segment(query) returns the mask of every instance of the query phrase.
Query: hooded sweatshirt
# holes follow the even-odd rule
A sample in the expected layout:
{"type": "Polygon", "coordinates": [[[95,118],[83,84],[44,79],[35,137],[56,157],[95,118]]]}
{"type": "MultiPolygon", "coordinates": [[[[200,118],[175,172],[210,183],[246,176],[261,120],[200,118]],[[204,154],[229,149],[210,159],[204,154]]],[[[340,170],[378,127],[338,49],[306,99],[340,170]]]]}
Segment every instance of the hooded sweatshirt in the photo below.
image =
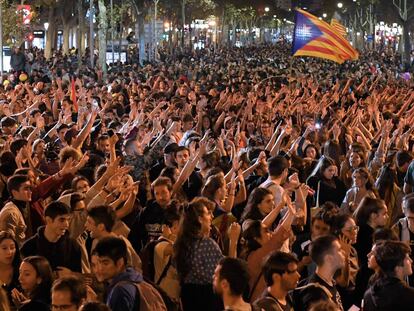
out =
{"type": "Polygon", "coordinates": [[[110,283],[108,289],[108,293],[106,303],[112,311],[117,311],[138,310],[139,302],[139,298],[137,294],[137,289],[134,283],[139,283],[143,281],[143,276],[132,268],[128,267],[125,271],[115,276],[110,283]]]}
{"type": "Polygon", "coordinates": [[[401,280],[394,277],[385,277],[375,282],[367,291],[364,296],[364,311],[387,311],[392,310],[405,311],[413,310],[414,300],[414,288],[409,287],[401,280]]]}

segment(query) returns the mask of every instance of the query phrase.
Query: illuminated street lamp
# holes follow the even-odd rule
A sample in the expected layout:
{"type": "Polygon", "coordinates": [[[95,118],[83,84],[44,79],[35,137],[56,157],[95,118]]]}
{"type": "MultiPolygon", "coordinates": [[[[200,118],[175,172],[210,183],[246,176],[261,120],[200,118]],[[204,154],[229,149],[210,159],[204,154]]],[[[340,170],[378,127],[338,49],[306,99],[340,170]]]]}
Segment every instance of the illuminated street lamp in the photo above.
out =
{"type": "Polygon", "coordinates": [[[340,1],[337,5],[337,7],[341,9],[343,7],[343,3],[341,2],[340,1]]]}
{"type": "Polygon", "coordinates": [[[45,32],[44,39],[44,49],[46,49],[47,33],[49,27],[49,23],[47,22],[45,22],[44,25],[45,32]]]}
{"type": "Polygon", "coordinates": [[[322,14],[323,18],[326,18],[328,16],[326,15],[328,14],[324,13],[322,14]]]}
{"type": "Polygon", "coordinates": [[[270,8],[269,7],[265,7],[265,12],[269,12],[270,10],[270,8]]]}

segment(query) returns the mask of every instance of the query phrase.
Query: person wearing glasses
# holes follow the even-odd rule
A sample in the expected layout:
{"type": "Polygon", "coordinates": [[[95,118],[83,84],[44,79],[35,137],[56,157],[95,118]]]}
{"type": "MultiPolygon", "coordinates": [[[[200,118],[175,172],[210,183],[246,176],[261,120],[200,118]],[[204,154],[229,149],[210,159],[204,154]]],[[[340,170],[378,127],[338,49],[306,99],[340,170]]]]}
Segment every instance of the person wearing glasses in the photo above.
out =
{"type": "Polygon", "coordinates": [[[345,255],[345,264],[336,278],[337,287],[341,297],[344,308],[347,311],[354,303],[353,294],[355,287],[356,276],[359,268],[357,251],[352,245],[356,244],[359,229],[351,215],[339,214],[333,218],[331,229],[332,233],[337,236],[345,255]]]}
{"type": "Polygon", "coordinates": [[[288,293],[292,291],[296,288],[300,278],[300,274],[298,271],[298,259],[292,254],[279,251],[276,251],[269,256],[262,268],[262,273],[266,282],[267,288],[263,297],[255,301],[253,305],[259,310],[274,311],[286,310],[291,311],[293,310],[292,296],[288,293]]]}
{"type": "Polygon", "coordinates": [[[86,301],[87,295],[87,291],[85,283],[80,279],[76,277],[72,276],[57,279],[53,284],[51,292],[51,311],[77,311],[82,304],[86,301]]]}

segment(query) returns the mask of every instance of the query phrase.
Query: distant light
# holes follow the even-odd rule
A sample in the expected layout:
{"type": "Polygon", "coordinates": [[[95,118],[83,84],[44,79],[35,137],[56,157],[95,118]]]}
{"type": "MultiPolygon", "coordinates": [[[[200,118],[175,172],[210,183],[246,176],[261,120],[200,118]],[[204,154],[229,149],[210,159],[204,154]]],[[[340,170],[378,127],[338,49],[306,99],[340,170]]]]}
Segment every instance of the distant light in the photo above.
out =
{"type": "Polygon", "coordinates": [[[265,7],[265,12],[269,12],[270,10],[270,8],[269,7],[265,7]]]}
{"type": "Polygon", "coordinates": [[[339,2],[337,5],[337,7],[341,9],[343,7],[343,3],[339,2]]]}
{"type": "Polygon", "coordinates": [[[47,22],[45,22],[44,25],[45,30],[47,31],[49,27],[49,23],[47,22]]]}
{"type": "Polygon", "coordinates": [[[274,15],[272,16],[275,18],[278,16],[274,15]]]}
{"type": "Polygon", "coordinates": [[[303,7],[303,10],[307,10],[307,7],[303,7]]]}
{"type": "Polygon", "coordinates": [[[323,18],[326,18],[328,16],[326,15],[328,14],[324,13],[322,14],[323,18]]]}
{"type": "Polygon", "coordinates": [[[357,36],[360,36],[362,34],[359,32],[357,32],[357,36]]]}
{"type": "Polygon", "coordinates": [[[322,17],[318,17],[319,20],[322,20],[322,17]]]}

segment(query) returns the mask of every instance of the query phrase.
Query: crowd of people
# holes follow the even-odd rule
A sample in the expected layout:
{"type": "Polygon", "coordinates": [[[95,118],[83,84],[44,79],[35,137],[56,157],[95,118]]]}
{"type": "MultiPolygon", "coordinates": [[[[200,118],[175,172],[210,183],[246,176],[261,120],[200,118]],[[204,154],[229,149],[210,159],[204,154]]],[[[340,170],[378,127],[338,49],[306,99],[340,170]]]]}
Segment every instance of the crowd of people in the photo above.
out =
{"type": "Polygon", "coordinates": [[[414,303],[411,251],[414,246],[414,79],[402,69],[398,56],[388,51],[362,53],[359,60],[340,65],[319,59],[290,57],[290,44],[282,42],[275,45],[196,51],[177,50],[172,54],[163,54],[162,61],[141,67],[136,64],[116,64],[104,75],[101,70],[88,68],[86,61],[56,53],[47,62],[39,50],[15,60],[25,65],[2,77],[0,88],[0,256],[0,310],[109,310],[238,311],[409,310],[414,303]]]}

